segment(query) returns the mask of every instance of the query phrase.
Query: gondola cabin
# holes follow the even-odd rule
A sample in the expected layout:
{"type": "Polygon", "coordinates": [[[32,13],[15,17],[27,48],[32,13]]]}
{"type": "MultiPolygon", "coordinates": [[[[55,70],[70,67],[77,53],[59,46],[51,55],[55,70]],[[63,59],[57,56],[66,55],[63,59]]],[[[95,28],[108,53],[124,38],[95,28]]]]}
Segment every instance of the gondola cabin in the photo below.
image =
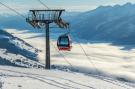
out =
{"type": "Polygon", "coordinates": [[[62,35],[58,38],[57,43],[58,49],[61,51],[70,51],[72,47],[71,39],[69,35],[70,34],[65,34],[63,35],[62,35]]]}

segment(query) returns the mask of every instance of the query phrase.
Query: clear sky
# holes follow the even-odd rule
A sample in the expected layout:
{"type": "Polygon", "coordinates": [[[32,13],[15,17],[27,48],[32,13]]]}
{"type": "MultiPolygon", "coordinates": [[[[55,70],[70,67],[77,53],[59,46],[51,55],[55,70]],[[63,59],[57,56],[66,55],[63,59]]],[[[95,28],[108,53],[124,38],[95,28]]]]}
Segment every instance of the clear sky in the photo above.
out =
{"type": "MultiPolygon", "coordinates": [[[[53,8],[63,8],[69,11],[85,11],[94,9],[99,6],[102,5],[111,5],[120,4],[120,5],[124,4],[128,2],[135,3],[135,0],[40,0],[43,1],[46,5],[47,3],[48,7],[53,8]]],[[[39,8],[46,8],[37,1],[39,0],[0,0],[2,2],[7,5],[20,11],[25,11],[30,9],[39,8]]],[[[2,6],[0,6],[0,10],[3,11],[9,10],[7,9],[2,6]]]]}

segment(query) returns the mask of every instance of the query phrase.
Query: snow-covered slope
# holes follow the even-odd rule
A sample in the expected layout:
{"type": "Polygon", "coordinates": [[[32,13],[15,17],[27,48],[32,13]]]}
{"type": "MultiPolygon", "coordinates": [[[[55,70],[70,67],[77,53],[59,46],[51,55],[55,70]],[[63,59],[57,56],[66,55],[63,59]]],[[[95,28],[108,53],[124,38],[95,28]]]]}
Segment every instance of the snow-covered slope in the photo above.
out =
{"type": "Polygon", "coordinates": [[[6,67],[0,66],[0,81],[2,84],[2,89],[135,89],[131,87],[130,86],[125,84],[118,81],[105,78],[96,76],[89,76],[72,72],[64,72],[56,70],[50,70],[38,69],[30,69],[10,67],[6,67]]]}
{"type": "Polygon", "coordinates": [[[42,65],[36,61],[38,61],[38,59],[37,57],[39,50],[35,48],[21,39],[16,37],[15,37],[7,32],[3,30],[0,30],[0,65],[16,66],[28,67],[33,66],[33,67],[35,66],[40,67],[36,65],[42,65]]]}
{"type": "MultiPolygon", "coordinates": [[[[115,85],[114,86],[114,89],[121,89],[119,86],[119,82],[121,86],[126,86],[125,88],[129,89],[134,89],[135,87],[135,70],[134,72],[135,64],[135,59],[134,61],[135,55],[135,49],[129,50],[123,50],[124,47],[120,46],[114,46],[110,44],[103,43],[97,44],[81,44],[82,46],[85,50],[87,54],[90,59],[88,59],[78,44],[73,43],[73,47],[72,51],[68,52],[58,52],[57,47],[56,49],[56,44],[55,40],[51,40],[51,62],[52,68],[51,72],[54,72],[49,74],[47,73],[51,71],[48,71],[40,72],[44,70],[28,69],[29,70],[33,70],[39,74],[37,75],[46,74],[49,76],[54,74],[56,76],[61,76],[62,78],[66,78],[71,80],[74,82],[80,82],[85,85],[90,85],[90,87],[94,87],[94,89],[111,89],[112,86],[113,88],[113,85],[108,84],[108,82],[115,85]],[[76,74],[71,72],[77,72],[77,73],[76,77],[74,79],[74,74],[76,74]],[[69,73],[67,73],[61,72],[63,71],[67,71],[69,73]],[[54,71],[56,70],[62,70],[62,71],[54,71]],[[94,80],[96,79],[94,78],[98,79],[100,80],[94,80]],[[103,83],[106,81],[107,83],[103,83]],[[56,72],[57,74],[53,73],[56,72]],[[116,85],[114,84],[118,84],[118,85],[116,85]],[[95,85],[98,84],[100,85],[95,85]]],[[[6,29],[7,31],[20,38],[27,42],[33,46],[41,50],[42,51],[38,53],[38,58],[41,63],[44,63],[45,55],[45,48],[44,35],[43,37],[39,37],[40,33],[30,33],[26,31],[20,31],[13,29],[6,29]]],[[[75,88],[86,89],[91,89],[91,88],[79,86],[80,85],[75,85],[73,84],[75,88]]],[[[43,87],[47,86],[51,88],[55,86],[49,86],[45,84],[42,84],[43,87]]],[[[62,85],[58,83],[61,87],[67,88],[67,86],[66,85],[62,85]]],[[[37,83],[38,85],[39,81],[36,82],[37,81],[32,80],[31,82],[33,85],[33,81],[37,83]]],[[[15,68],[15,72],[17,70],[21,71],[21,69],[15,68]]],[[[68,84],[70,85],[70,83],[65,83],[65,81],[62,81],[62,83],[68,84]]],[[[30,80],[32,79],[26,78],[26,80],[30,80]]],[[[29,86],[25,84],[20,85],[25,86],[23,85],[29,86]]],[[[35,87],[40,87],[37,85],[35,85],[35,87]]],[[[58,80],[56,79],[52,79],[56,81],[58,80]]],[[[51,34],[52,38],[53,34],[51,34]]],[[[23,77],[22,80],[19,81],[23,81],[23,77]]],[[[5,78],[5,82],[7,82],[6,80],[5,78]]],[[[126,47],[130,47],[130,44],[129,46],[126,47]]],[[[43,80],[40,81],[44,81],[44,78],[43,80]]],[[[124,87],[121,88],[124,89],[124,88],[124,87]]],[[[68,88],[71,89],[73,88],[68,88]]]]}

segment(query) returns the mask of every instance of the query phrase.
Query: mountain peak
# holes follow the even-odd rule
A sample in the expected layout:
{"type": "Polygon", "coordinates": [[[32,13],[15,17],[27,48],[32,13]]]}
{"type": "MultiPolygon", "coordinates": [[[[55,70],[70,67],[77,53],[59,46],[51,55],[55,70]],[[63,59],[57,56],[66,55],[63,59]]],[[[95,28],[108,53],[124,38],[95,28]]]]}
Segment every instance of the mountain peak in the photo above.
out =
{"type": "Polygon", "coordinates": [[[129,2],[125,4],[123,5],[125,6],[129,6],[133,5],[133,4],[129,2]]]}
{"type": "Polygon", "coordinates": [[[104,6],[102,5],[100,6],[96,9],[101,9],[108,8],[112,8],[112,6],[104,6]]]}
{"type": "Polygon", "coordinates": [[[133,4],[129,2],[125,4],[121,6],[122,5],[117,4],[113,6],[109,6],[108,4],[108,6],[104,6],[102,5],[97,8],[98,9],[102,9],[115,7],[131,7],[135,4],[133,4]]]}

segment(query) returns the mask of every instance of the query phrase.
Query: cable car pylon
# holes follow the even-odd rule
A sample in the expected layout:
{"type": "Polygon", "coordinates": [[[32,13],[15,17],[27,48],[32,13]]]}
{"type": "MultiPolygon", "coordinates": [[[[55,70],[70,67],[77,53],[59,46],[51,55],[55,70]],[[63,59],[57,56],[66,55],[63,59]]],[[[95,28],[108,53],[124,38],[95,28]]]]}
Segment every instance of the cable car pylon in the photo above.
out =
{"type": "Polygon", "coordinates": [[[62,9],[44,9],[40,10],[36,9],[38,10],[29,10],[29,13],[27,19],[26,17],[26,21],[30,24],[35,28],[41,29],[42,28],[46,30],[45,33],[46,31],[46,38],[45,36],[46,40],[46,50],[45,48],[46,52],[46,56],[45,60],[46,58],[45,63],[46,63],[45,67],[46,69],[50,69],[50,33],[49,26],[51,23],[55,23],[61,28],[68,28],[68,26],[69,24],[63,21],[61,17],[62,13],[63,12],[66,10],[62,9]]]}

